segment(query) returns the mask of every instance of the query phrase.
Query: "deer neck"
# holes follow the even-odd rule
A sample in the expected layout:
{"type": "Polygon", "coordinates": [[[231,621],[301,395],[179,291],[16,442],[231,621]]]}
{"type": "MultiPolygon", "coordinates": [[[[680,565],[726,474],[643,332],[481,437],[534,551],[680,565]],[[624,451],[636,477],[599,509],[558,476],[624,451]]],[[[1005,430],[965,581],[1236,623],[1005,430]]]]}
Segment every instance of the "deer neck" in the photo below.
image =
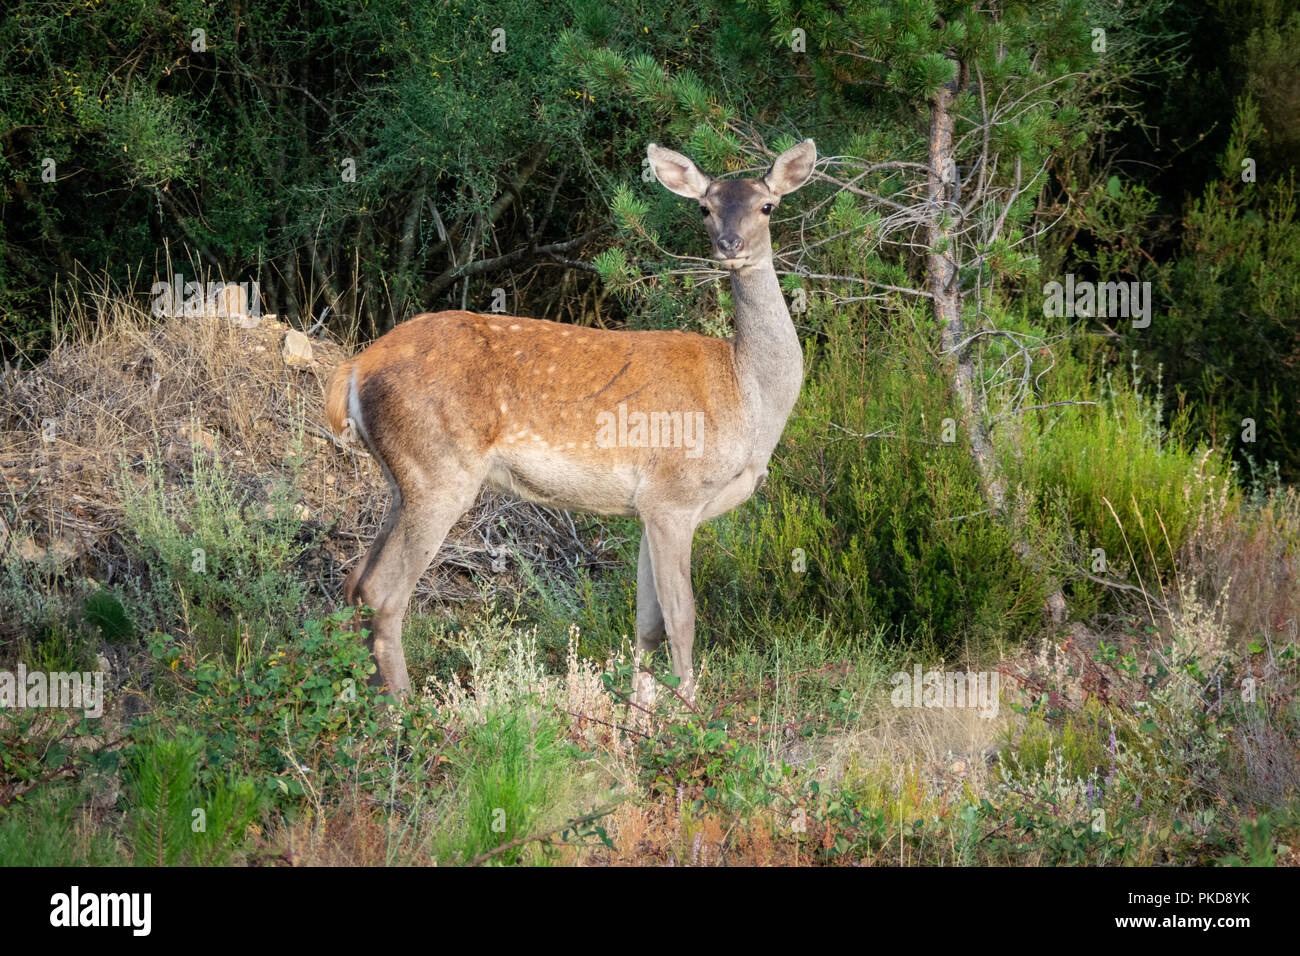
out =
{"type": "Polygon", "coordinates": [[[737,374],[748,408],[769,455],[780,435],[798,396],[803,380],[803,357],[798,337],[772,264],[770,260],[749,268],[732,272],[732,284],[736,329],[733,344],[737,374]]]}

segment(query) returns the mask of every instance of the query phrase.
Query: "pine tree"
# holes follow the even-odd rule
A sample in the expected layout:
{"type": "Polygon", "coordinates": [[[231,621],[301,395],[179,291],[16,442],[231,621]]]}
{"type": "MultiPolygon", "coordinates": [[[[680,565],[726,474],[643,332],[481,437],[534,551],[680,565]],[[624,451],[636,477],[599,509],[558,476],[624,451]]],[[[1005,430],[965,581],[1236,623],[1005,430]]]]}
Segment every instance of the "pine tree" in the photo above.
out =
{"type": "MultiPolygon", "coordinates": [[[[887,201],[858,187],[871,204],[886,205],[887,229],[906,243],[918,231],[926,237],[925,286],[940,339],[940,357],[951,386],[957,417],[979,474],[987,506],[1011,527],[1019,554],[1039,568],[1046,566],[1008,501],[1006,481],[993,439],[985,395],[990,377],[981,359],[984,341],[1003,336],[1022,354],[1045,343],[988,325],[986,304],[1000,286],[1029,272],[1035,237],[1048,224],[1034,219],[1035,206],[1047,180],[1049,161],[1062,150],[1075,146],[1102,117],[1088,108],[1088,94],[1104,74],[1108,34],[1122,24],[1121,14],[1070,0],[1027,2],[1023,0],[898,0],[868,5],[780,0],[770,5],[781,33],[803,27],[820,50],[823,71],[840,87],[878,87],[901,98],[926,118],[926,157],[919,176],[899,191],[913,202],[887,201]]],[[[1053,586],[1046,603],[1054,621],[1064,620],[1065,602],[1059,587],[1053,586]]],[[[1030,390],[1019,389],[1019,406],[1030,390]]],[[[1015,405],[1002,414],[1018,414],[1015,405]]]]}

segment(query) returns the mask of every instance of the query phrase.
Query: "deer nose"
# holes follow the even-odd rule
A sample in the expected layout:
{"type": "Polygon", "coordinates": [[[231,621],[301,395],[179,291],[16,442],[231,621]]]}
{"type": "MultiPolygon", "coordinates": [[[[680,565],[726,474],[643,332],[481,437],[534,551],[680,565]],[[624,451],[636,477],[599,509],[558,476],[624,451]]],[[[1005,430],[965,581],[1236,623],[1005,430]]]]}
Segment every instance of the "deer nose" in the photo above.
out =
{"type": "Polygon", "coordinates": [[[717,241],[719,249],[725,253],[731,254],[739,251],[743,248],[744,240],[736,233],[732,232],[721,235],[717,241]]]}

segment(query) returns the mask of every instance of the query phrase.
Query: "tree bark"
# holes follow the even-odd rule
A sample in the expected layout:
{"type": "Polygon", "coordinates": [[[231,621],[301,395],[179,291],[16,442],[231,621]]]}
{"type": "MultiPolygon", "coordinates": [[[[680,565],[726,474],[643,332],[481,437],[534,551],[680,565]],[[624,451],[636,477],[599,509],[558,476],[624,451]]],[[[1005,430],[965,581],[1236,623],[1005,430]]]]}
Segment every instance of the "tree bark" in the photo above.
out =
{"type": "MultiPolygon", "coordinates": [[[[1006,483],[985,417],[984,400],[975,350],[968,341],[963,319],[958,255],[961,220],[961,188],[955,165],[953,105],[960,90],[960,68],[952,80],[944,84],[929,102],[927,203],[928,241],[928,282],[934,306],[935,319],[941,331],[941,347],[956,402],[961,430],[968,438],[969,448],[979,476],[981,495],[996,517],[1011,529],[1014,551],[1039,573],[1046,567],[1046,561],[1033,544],[1015,509],[1007,510],[1006,483]]],[[[1052,579],[1044,610],[1054,623],[1063,623],[1068,609],[1058,583],[1052,579]]]]}
{"type": "Polygon", "coordinates": [[[422,167],[413,189],[412,196],[402,223],[402,230],[397,251],[395,275],[395,283],[397,290],[393,322],[400,321],[400,317],[409,313],[408,299],[412,285],[411,263],[418,234],[419,221],[427,190],[427,171],[422,167]]]}

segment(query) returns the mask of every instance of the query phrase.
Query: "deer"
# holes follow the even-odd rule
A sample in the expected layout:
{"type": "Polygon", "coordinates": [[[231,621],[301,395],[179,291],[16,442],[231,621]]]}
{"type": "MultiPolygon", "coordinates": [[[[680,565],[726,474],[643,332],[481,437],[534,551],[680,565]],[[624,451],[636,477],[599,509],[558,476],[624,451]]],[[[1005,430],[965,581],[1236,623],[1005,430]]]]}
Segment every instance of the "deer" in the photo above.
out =
{"type": "Polygon", "coordinates": [[[766,478],[768,464],[803,386],[803,352],[774,268],[769,219],[782,200],[810,180],[816,161],[815,143],[808,138],[780,154],[764,174],[755,178],[711,178],[681,153],[649,143],[647,158],[659,183],[674,194],[698,202],[715,263],[731,275],[735,336],[723,339],[680,330],[605,330],[510,315],[452,311],[420,314],[397,326],[336,368],[326,386],[325,409],[330,428],[342,442],[363,445],[382,467],[393,502],[369,550],[348,574],[342,591],[345,604],[369,607],[367,646],[378,666],[370,682],[400,698],[411,690],[400,634],[409,598],[455,522],[471,507],[484,485],[548,507],[601,515],[637,516],[643,526],[637,567],[634,701],[653,704],[657,682],[640,664],[666,640],[679,695],[691,705],[695,699],[695,603],[691,577],[692,544],[697,525],[734,509],[750,498],[766,478]]]}

